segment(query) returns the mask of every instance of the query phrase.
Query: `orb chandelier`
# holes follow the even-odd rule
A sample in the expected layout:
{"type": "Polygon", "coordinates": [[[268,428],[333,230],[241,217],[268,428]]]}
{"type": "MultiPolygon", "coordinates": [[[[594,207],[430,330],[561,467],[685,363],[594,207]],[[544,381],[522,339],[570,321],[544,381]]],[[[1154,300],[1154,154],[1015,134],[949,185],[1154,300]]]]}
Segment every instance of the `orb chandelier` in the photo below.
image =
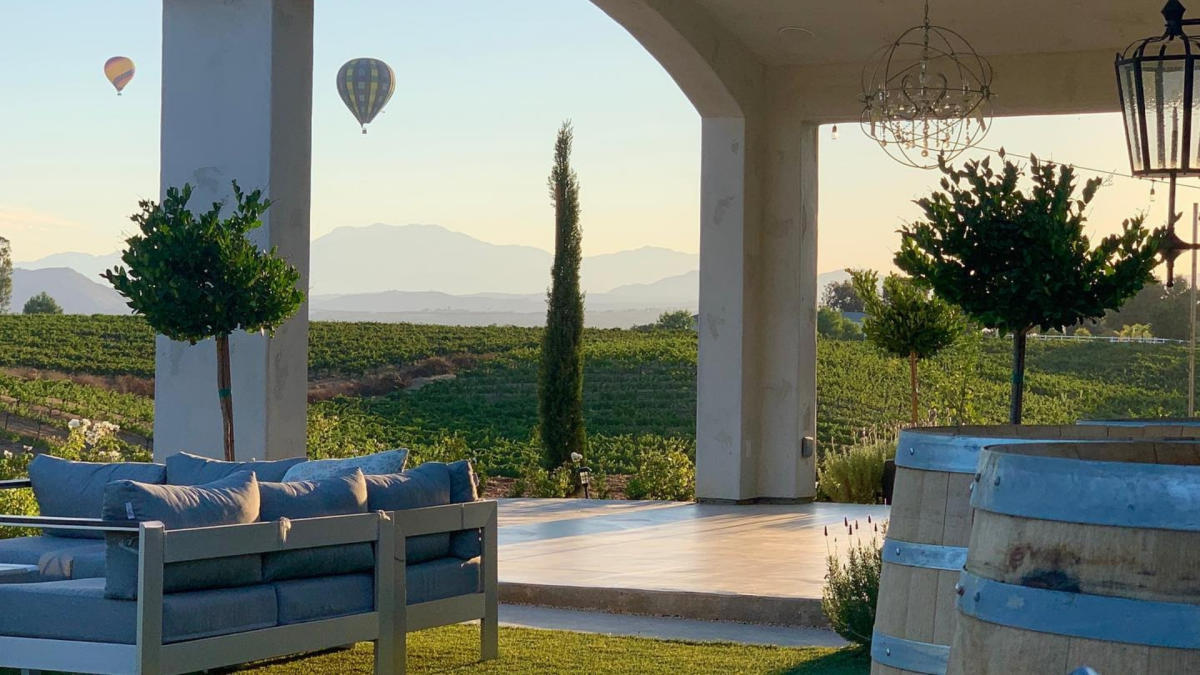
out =
{"type": "Polygon", "coordinates": [[[1196,78],[1200,63],[1200,40],[1186,34],[1183,27],[1197,25],[1197,19],[1184,19],[1185,7],[1177,0],[1168,0],[1162,11],[1165,21],[1165,31],[1161,34],[1137,41],[1117,56],[1115,63],[1118,87],[1132,174],[1141,177],[1166,177],[1169,181],[1169,197],[1167,235],[1159,250],[1167,265],[1167,286],[1173,285],[1175,259],[1185,250],[1200,248],[1198,244],[1183,241],[1174,231],[1179,215],[1175,210],[1176,177],[1200,176],[1200,113],[1196,109],[1200,101],[1196,78]]]}
{"type": "Polygon", "coordinates": [[[929,1],[924,2],[924,23],[905,30],[894,42],[880,49],[878,60],[864,68],[862,79],[864,107],[861,120],[862,130],[878,143],[896,161],[909,166],[926,169],[937,167],[939,154],[949,160],[982,140],[990,128],[992,68],[958,32],[930,23],[929,1]]]}

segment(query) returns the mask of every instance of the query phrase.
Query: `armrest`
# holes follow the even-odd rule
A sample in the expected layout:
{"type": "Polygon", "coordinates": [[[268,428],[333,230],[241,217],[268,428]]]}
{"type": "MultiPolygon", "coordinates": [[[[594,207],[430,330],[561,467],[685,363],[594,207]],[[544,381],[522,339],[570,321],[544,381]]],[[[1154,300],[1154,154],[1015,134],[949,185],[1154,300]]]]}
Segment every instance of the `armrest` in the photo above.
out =
{"type": "Polygon", "coordinates": [[[104,532],[126,532],[135,533],[139,532],[139,523],[135,521],[121,520],[120,521],[84,518],[72,518],[28,516],[0,515],[0,526],[4,526],[43,529],[50,528],[104,532]]]}
{"type": "Polygon", "coordinates": [[[396,522],[397,538],[398,542],[407,538],[429,534],[448,533],[466,530],[481,529],[491,526],[491,519],[497,511],[497,502],[493,500],[479,500],[479,501],[400,510],[389,512],[396,522]]]}
{"type": "Polygon", "coordinates": [[[27,488],[31,487],[31,481],[27,478],[18,478],[20,479],[0,480],[0,490],[9,489],[27,488]]]}

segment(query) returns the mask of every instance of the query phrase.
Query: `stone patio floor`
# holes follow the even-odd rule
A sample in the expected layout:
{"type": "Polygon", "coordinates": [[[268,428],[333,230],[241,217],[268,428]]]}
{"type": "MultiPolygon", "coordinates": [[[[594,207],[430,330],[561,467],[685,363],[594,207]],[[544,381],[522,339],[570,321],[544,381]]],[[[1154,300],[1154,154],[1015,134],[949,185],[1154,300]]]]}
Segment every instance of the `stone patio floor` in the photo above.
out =
{"type": "Polygon", "coordinates": [[[578,609],[801,625],[820,625],[819,604],[828,552],[849,540],[846,522],[857,527],[854,538],[873,536],[875,524],[887,518],[889,507],[822,503],[795,505],[737,505],[642,501],[558,499],[502,499],[499,512],[499,569],[502,601],[578,609]]]}

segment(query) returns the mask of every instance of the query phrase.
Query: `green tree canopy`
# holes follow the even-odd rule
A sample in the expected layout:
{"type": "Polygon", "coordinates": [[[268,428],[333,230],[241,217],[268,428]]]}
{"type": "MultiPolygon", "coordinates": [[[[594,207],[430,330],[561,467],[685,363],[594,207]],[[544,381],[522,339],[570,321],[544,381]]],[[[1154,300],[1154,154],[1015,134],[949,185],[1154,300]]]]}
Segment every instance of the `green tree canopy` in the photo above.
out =
{"type": "Polygon", "coordinates": [[[0,313],[8,313],[11,305],[12,285],[12,270],[11,247],[9,242],[6,238],[0,237],[0,313]]]}
{"type": "Polygon", "coordinates": [[[1036,327],[1047,330],[1072,326],[1084,319],[1099,319],[1151,280],[1162,230],[1148,231],[1141,215],[1123,222],[1121,233],[1103,238],[1094,248],[1083,231],[1086,210],[1100,185],[1100,179],[1088,180],[1077,199],[1074,170],[1069,166],[1044,163],[1032,157],[1029,172],[1033,188],[1027,192],[1019,186],[1026,171],[1007,160],[999,172],[992,171],[988,160],[967,162],[960,170],[941,162],[941,190],[917,202],[925,218],[902,227],[902,245],[894,260],[900,269],[929,286],[942,298],[959,307],[981,325],[1014,335],[1011,422],[1020,422],[1026,333],[1036,327]]]}
{"type": "Polygon", "coordinates": [[[857,293],[851,280],[829,282],[824,288],[820,304],[825,307],[844,312],[865,312],[863,300],[857,293]]]}
{"type": "Polygon", "coordinates": [[[305,294],[298,288],[300,272],[277,254],[276,249],[264,250],[247,238],[247,234],[262,225],[261,216],[270,205],[258,189],[246,195],[235,181],[232,188],[237,203],[227,218],[221,218],[222,203],[214,203],[208,211],[196,214],[188,208],[193,187],[169,188],[161,205],[151,201],[139,201],[140,212],[131,217],[141,232],[130,237],[122,259],[126,266],[117,266],[101,274],[156,331],[172,339],[193,344],[210,337],[216,338],[218,394],[222,411],[226,460],[234,460],[230,366],[228,336],[236,330],[272,333],[299,308],[305,294]]]}
{"type": "Polygon", "coordinates": [[[586,434],[583,417],[583,371],[582,346],[584,303],[580,283],[580,268],[582,252],[578,177],[569,164],[574,133],[569,123],[563,123],[556,140],[553,167],[548,181],[555,212],[555,253],[552,271],[552,285],[548,295],[547,323],[543,339],[539,375],[539,416],[545,468],[552,469],[564,465],[574,453],[585,454],[586,434]]]}
{"type": "Polygon", "coordinates": [[[53,297],[44,291],[30,297],[26,302],[23,308],[23,314],[62,314],[63,310],[53,297]]]}
{"type": "Polygon", "coordinates": [[[963,331],[963,322],[959,312],[952,306],[911,279],[891,274],[883,281],[883,293],[880,295],[878,276],[874,271],[858,270],[851,272],[854,288],[863,301],[866,314],[863,321],[863,331],[870,342],[881,350],[893,356],[908,359],[910,368],[911,422],[918,423],[918,395],[917,362],[934,356],[953,343],[963,331]]]}

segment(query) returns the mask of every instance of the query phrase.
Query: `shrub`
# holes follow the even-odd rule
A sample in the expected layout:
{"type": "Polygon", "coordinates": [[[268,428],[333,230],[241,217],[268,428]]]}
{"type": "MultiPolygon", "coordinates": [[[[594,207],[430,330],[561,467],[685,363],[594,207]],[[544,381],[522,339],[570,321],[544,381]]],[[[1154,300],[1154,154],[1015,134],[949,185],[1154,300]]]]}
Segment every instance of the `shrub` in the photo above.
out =
{"type": "Polygon", "coordinates": [[[513,496],[545,498],[563,498],[571,496],[575,489],[575,481],[570,468],[564,465],[549,471],[537,465],[528,465],[521,473],[514,484],[513,489],[513,496]]]}
{"type": "Polygon", "coordinates": [[[859,540],[848,544],[845,563],[832,551],[827,558],[827,581],[822,594],[822,608],[835,632],[848,641],[867,647],[871,644],[881,569],[881,545],[873,535],[869,541],[859,540]]]}
{"type": "Polygon", "coordinates": [[[695,469],[694,462],[686,453],[675,450],[668,450],[664,452],[644,452],[641,456],[636,471],[629,481],[626,490],[627,496],[631,499],[647,499],[685,501],[694,500],[695,469]]]}
{"type": "Polygon", "coordinates": [[[818,311],[817,329],[820,336],[838,340],[862,340],[864,336],[861,326],[857,323],[843,316],[840,311],[826,307],[820,307],[818,311]]]}
{"type": "Polygon", "coordinates": [[[828,450],[820,461],[818,489],[822,498],[832,502],[872,504],[876,502],[881,489],[884,463],[895,456],[896,440],[892,437],[866,438],[862,443],[843,449],[828,450]]]}

